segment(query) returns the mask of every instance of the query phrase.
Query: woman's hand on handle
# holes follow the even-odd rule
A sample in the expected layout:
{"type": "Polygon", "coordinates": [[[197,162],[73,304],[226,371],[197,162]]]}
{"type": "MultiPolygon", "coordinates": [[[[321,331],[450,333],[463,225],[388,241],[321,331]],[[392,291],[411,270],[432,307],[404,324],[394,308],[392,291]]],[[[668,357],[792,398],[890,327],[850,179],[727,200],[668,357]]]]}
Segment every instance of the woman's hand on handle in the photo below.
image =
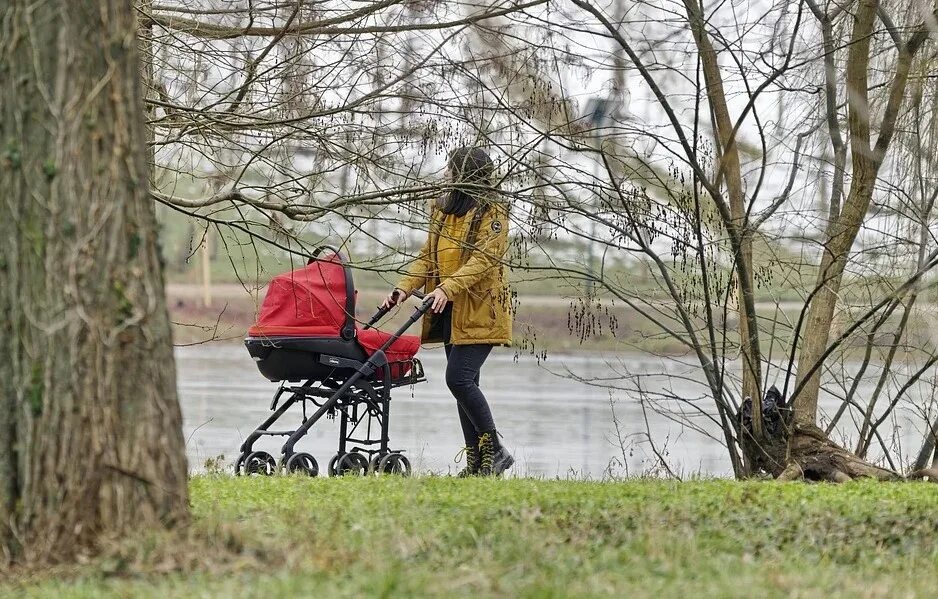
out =
{"type": "Polygon", "coordinates": [[[424,297],[424,303],[432,299],[431,310],[435,313],[441,313],[449,300],[447,295],[442,288],[438,287],[424,297]]]}
{"type": "Polygon", "coordinates": [[[396,287],[389,294],[381,304],[380,308],[384,310],[388,310],[398,304],[406,300],[409,294],[405,291],[396,287]]]}

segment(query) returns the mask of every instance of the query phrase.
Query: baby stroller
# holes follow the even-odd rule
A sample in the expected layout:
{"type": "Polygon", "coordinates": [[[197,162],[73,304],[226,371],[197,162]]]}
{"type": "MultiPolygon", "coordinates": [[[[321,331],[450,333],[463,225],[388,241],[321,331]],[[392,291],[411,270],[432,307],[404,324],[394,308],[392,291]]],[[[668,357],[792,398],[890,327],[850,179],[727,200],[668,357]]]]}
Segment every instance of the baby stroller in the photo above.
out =
{"type": "Polygon", "coordinates": [[[414,357],[420,346],[419,336],[402,334],[426,312],[431,304],[423,303],[399,330],[390,334],[371,328],[388,311],[380,309],[364,327],[358,327],[354,318],[356,297],[351,270],[338,250],[324,245],[316,250],[305,267],[275,277],[270,284],[256,324],[250,328],[244,343],[263,376],[281,385],[274,395],[270,408],[273,413],[245,439],[235,466],[235,473],[272,475],[279,470],[316,477],[319,473],[318,461],[309,453],[295,451],[296,444],[325,414],[339,418],[338,450],[328,463],[329,476],[380,472],[408,475],[412,466],[402,452],[389,449],[389,410],[392,389],[426,381],[421,363],[414,357]],[[286,436],[278,463],[270,453],[252,450],[254,442],[264,436],[286,436]],[[288,410],[298,404],[302,410],[301,425],[293,430],[270,429],[288,410]],[[308,417],[309,403],[317,409],[308,417]]]}

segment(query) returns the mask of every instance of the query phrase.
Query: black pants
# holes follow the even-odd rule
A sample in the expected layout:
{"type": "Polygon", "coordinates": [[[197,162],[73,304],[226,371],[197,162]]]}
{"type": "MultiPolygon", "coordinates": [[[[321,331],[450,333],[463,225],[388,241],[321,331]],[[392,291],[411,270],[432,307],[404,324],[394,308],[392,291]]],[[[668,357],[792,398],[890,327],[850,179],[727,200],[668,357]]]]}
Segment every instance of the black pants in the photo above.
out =
{"type": "Polygon", "coordinates": [[[465,345],[454,345],[446,344],[445,351],[447,356],[446,383],[457,402],[460,421],[467,447],[477,445],[480,433],[491,431],[496,427],[487,401],[479,386],[481,367],[494,346],[481,344],[465,345]]]}
{"type": "Polygon", "coordinates": [[[447,363],[445,379],[447,385],[457,402],[459,417],[466,446],[477,446],[480,433],[495,430],[494,420],[487,401],[479,386],[481,368],[494,346],[486,344],[454,345],[450,343],[451,331],[451,303],[446,306],[443,312],[435,317],[441,326],[447,363]]]}

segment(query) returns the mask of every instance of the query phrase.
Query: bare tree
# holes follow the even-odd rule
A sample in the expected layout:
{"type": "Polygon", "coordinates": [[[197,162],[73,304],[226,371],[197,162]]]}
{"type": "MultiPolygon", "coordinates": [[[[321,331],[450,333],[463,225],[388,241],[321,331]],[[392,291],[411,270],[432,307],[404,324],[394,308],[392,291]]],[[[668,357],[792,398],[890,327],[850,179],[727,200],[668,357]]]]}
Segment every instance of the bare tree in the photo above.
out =
{"type": "MultiPolygon", "coordinates": [[[[726,32],[705,18],[706,8],[695,2],[683,3],[705,83],[705,97],[713,120],[716,160],[712,177],[704,168],[667,96],[659,89],[654,72],[605,14],[587,1],[574,0],[576,4],[594,16],[627,51],[662,109],[667,113],[682,149],[683,158],[714,205],[729,239],[736,282],[740,286],[739,317],[744,396],[760,398],[758,369],[764,368],[752,295],[757,271],[753,259],[751,240],[787,200],[790,186],[764,210],[756,214],[758,192],[767,167],[756,168],[755,191],[744,202],[738,147],[748,115],[756,119],[760,94],[789,78],[795,59],[824,61],[827,120],[835,157],[835,179],[815,285],[806,295],[804,318],[797,323],[792,340],[792,353],[799,347],[798,378],[792,389],[794,429],[779,430],[776,442],[762,428],[761,401],[752,402],[751,427],[737,430],[748,463],[776,475],[795,462],[807,476],[839,479],[862,475],[890,478],[896,473],[872,466],[830,442],[816,426],[819,383],[827,358],[848,336],[881,309],[913,289],[923,273],[935,266],[933,257],[923,257],[914,273],[850,326],[846,334],[831,342],[834,310],[853,243],[868,217],[881,166],[888,154],[899,117],[907,107],[907,86],[915,58],[928,39],[933,15],[914,16],[910,35],[894,29],[886,8],[875,2],[860,3],[850,17],[837,8],[830,15],[809,2],[822,27],[824,52],[814,56],[796,43],[802,27],[802,9],[788,16],[792,29],[781,42],[780,61],[768,65],[768,73],[750,86],[752,72],[743,65],[745,50],[735,50],[734,42],[726,40],[726,32]],[[849,188],[841,209],[839,198],[844,176],[842,137],[840,133],[831,21],[838,16],[853,19],[845,72],[850,151],[853,158],[849,188]],[[876,110],[869,98],[873,25],[878,13],[895,44],[886,60],[888,78],[884,105],[876,110]],[[748,98],[735,120],[730,117],[722,80],[724,73],[711,40],[720,39],[726,55],[734,55],[748,98]],[[872,127],[880,131],[875,145],[869,141],[872,127]],[[725,193],[718,183],[725,182],[725,193]]],[[[799,140],[792,163],[792,177],[797,173],[801,140],[812,131],[788,133],[799,140]]],[[[862,454],[869,445],[871,426],[867,418],[860,431],[862,454]]],[[[902,319],[892,346],[893,354],[906,324],[902,319]]],[[[768,12],[778,12],[784,24],[786,8],[770,7],[768,12]]],[[[694,327],[685,319],[686,332],[690,335],[694,327]]],[[[875,397],[865,410],[872,415],[875,397]]],[[[702,262],[699,266],[703,272],[709,267],[702,262]]],[[[701,228],[698,221],[691,228],[701,228]]],[[[934,362],[928,361],[922,371],[934,362]]]]}

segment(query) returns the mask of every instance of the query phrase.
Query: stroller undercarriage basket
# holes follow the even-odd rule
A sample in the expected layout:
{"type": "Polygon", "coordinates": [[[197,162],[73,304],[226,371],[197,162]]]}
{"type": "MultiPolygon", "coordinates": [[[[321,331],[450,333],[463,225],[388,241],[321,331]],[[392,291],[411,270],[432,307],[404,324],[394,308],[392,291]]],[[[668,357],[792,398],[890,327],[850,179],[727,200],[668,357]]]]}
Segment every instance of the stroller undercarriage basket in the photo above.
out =
{"type": "Polygon", "coordinates": [[[338,447],[327,468],[329,475],[358,474],[373,472],[409,474],[411,465],[403,453],[389,448],[389,416],[392,389],[425,381],[423,366],[414,355],[419,347],[419,338],[403,334],[430,308],[424,302],[398,331],[390,335],[369,328],[387,312],[381,309],[364,328],[357,328],[353,319],[355,294],[350,271],[336,250],[331,258],[320,258],[321,247],[305,268],[275,278],[270,286],[257,323],[243,342],[261,372],[268,380],[281,382],[270,406],[272,414],[245,439],[235,466],[235,474],[272,474],[279,470],[317,476],[320,465],[310,453],[294,451],[295,445],[325,415],[339,419],[338,447]],[[266,436],[286,436],[279,463],[270,453],[253,450],[253,443],[266,436]],[[278,430],[270,428],[297,404],[302,412],[301,425],[295,429],[278,430]]]}

